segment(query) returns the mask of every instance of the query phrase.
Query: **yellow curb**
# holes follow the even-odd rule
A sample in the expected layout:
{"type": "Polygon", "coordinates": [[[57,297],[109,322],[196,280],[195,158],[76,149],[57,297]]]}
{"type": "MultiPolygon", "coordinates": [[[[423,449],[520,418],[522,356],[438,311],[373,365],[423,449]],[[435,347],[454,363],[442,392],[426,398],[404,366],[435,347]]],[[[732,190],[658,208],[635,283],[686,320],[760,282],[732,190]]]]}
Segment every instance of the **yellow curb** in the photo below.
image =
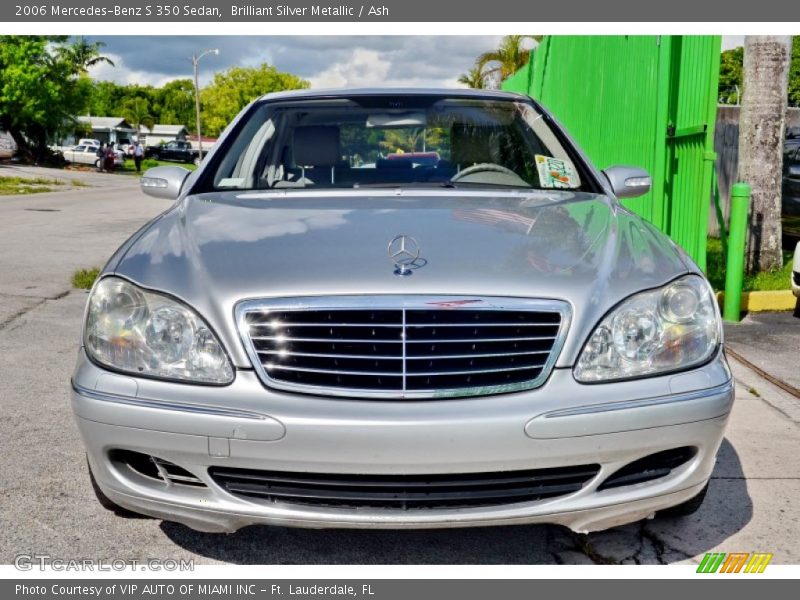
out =
{"type": "MultiPolygon", "coordinates": [[[[794,309],[798,300],[793,294],[791,290],[780,290],[776,291],[762,291],[742,292],[741,310],[749,312],[760,312],[789,311],[794,309]]],[[[716,292],[716,296],[721,309],[724,305],[724,292],[716,292]]]]}

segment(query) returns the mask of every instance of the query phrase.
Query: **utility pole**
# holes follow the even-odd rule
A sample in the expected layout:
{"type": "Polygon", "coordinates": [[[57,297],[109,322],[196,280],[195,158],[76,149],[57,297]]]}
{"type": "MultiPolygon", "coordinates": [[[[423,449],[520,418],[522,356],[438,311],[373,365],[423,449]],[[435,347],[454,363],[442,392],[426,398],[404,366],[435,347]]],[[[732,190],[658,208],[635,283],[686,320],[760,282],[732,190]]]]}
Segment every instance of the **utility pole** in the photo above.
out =
{"type": "Polygon", "coordinates": [[[192,60],[194,79],[196,118],[196,128],[198,140],[198,159],[201,163],[203,159],[203,154],[201,128],[200,101],[199,94],[200,92],[198,78],[198,63],[203,57],[209,54],[219,55],[219,49],[207,49],[198,55],[196,54],[192,56],[192,60]]]}
{"type": "Polygon", "coordinates": [[[788,80],[792,41],[790,36],[745,36],[743,88],[740,119],[738,180],[751,185],[752,195],[745,269],[748,274],[782,267],[781,193],[782,181],[782,166],[787,106],[788,80]]]}

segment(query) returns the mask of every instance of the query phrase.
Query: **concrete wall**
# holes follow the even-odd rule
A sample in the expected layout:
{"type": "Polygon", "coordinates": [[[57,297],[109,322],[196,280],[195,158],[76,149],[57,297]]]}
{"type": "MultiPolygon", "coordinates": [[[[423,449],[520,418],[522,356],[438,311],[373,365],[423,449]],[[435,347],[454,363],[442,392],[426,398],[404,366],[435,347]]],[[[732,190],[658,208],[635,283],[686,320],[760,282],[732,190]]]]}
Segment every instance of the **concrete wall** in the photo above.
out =
{"type": "MultiPolygon", "coordinates": [[[[720,199],[726,223],[729,215],[729,193],[731,185],[736,182],[738,166],[738,150],[739,118],[740,106],[719,106],[718,111],[715,132],[715,150],[717,154],[716,166],[720,193],[720,199]]],[[[787,115],[787,127],[800,127],[800,108],[789,108],[787,115]]],[[[719,235],[719,228],[712,196],[712,203],[709,218],[709,233],[713,236],[719,235]]]]}

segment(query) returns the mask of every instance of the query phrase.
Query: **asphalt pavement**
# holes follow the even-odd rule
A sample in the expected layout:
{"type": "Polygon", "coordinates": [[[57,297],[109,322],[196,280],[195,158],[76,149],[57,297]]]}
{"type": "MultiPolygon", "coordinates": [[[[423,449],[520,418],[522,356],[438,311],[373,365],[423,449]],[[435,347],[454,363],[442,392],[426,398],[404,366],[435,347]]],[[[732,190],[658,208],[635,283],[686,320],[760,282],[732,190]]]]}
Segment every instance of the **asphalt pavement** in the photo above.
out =
{"type": "MultiPolygon", "coordinates": [[[[116,247],[140,226],[170,204],[142,195],[132,177],[91,174],[85,179],[92,187],[21,197],[0,197],[0,407],[0,562],[9,563],[19,553],[39,553],[61,558],[144,559],[193,559],[198,563],[291,564],[379,563],[400,564],[698,563],[706,552],[773,552],[773,563],[800,564],[800,461],[797,456],[800,427],[800,401],[750,370],[732,361],[737,383],[737,399],[705,503],[698,513],[684,520],[657,519],[588,535],[577,535],[560,526],[545,525],[421,531],[309,530],[256,526],[231,534],[206,534],[155,519],[118,517],[100,507],[91,491],[81,443],[69,407],[68,384],[77,349],[86,292],[70,290],[70,277],[75,268],[101,266],[116,247]]],[[[772,362],[791,370],[797,363],[796,345],[799,320],[786,322],[780,327],[790,332],[786,347],[773,345],[772,362]]],[[[749,345],[745,335],[736,344],[749,345]]]]}

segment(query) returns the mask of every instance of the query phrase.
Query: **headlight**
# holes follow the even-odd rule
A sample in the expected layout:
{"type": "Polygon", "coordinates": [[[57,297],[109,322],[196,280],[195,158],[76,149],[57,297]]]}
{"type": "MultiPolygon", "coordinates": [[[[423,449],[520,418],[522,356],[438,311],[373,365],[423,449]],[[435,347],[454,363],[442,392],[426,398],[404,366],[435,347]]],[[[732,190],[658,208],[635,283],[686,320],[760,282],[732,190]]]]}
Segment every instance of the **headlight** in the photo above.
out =
{"type": "Polygon", "coordinates": [[[660,289],[636,294],[625,301],[603,319],[585,345],[574,371],[577,381],[588,382],[624,379],[685,368],[704,362],[714,353],[721,339],[721,325],[715,300],[707,283],[700,276],[688,275],[660,289]]]}
{"type": "Polygon", "coordinates": [[[202,383],[225,384],[233,380],[233,371],[226,354],[216,337],[203,320],[189,308],[164,295],[142,290],[127,281],[113,277],[107,277],[98,282],[90,297],[85,332],[85,346],[89,355],[99,363],[132,374],[202,383]]]}

